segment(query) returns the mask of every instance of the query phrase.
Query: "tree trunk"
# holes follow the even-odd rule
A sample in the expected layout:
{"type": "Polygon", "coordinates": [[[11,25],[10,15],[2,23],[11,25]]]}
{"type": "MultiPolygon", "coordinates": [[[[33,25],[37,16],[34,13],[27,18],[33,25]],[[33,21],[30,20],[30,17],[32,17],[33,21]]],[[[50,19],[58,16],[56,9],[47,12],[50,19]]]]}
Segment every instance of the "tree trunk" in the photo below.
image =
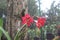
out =
{"type": "Polygon", "coordinates": [[[12,39],[12,18],[13,14],[12,16],[13,12],[13,0],[7,0],[8,3],[7,8],[7,13],[6,24],[6,29],[9,33],[12,39]]]}
{"type": "MultiPolygon", "coordinates": [[[[6,29],[10,35],[12,39],[13,40],[14,36],[15,36],[16,28],[19,28],[21,26],[17,27],[19,25],[14,25],[16,24],[16,20],[15,22],[16,18],[18,21],[18,18],[13,15],[17,15],[20,14],[20,13],[23,8],[23,6],[24,6],[26,5],[22,3],[25,1],[21,0],[7,0],[7,5],[8,3],[7,7],[7,11],[6,24],[6,29]]],[[[20,20],[19,19],[19,21],[20,21],[20,20]]]]}

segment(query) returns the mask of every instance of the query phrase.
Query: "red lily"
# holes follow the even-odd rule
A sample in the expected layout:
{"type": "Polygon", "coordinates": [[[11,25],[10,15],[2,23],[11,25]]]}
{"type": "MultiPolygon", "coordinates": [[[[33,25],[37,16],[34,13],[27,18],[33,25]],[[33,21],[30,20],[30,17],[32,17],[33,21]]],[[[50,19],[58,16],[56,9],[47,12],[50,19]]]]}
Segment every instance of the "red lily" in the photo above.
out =
{"type": "Polygon", "coordinates": [[[27,26],[30,26],[33,21],[33,19],[29,14],[25,14],[24,18],[23,16],[22,19],[22,24],[28,23],[27,24],[27,26]]]}
{"type": "Polygon", "coordinates": [[[46,22],[46,18],[42,17],[41,17],[39,18],[38,19],[36,25],[39,29],[41,27],[44,26],[45,22],[46,22]]]}

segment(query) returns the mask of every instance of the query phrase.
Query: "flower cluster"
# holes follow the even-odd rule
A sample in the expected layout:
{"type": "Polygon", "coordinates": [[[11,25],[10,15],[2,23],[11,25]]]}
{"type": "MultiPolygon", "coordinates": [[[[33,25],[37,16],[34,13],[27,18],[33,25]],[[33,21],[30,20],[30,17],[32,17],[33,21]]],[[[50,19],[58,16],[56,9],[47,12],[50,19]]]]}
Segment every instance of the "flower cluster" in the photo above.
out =
{"type": "MultiPolygon", "coordinates": [[[[32,17],[28,14],[24,14],[26,15],[22,17],[22,24],[25,24],[26,23],[29,28],[30,26],[34,21],[33,17],[32,17]]],[[[36,24],[37,27],[40,28],[43,26],[44,26],[45,22],[46,22],[46,18],[42,17],[38,17],[36,24]]]]}
{"type": "Polygon", "coordinates": [[[33,23],[33,18],[28,14],[27,14],[23,17],[22,18],[22,24],[25,24],[26,23],[28,27],[32,24],[30,23],[33,23]]]}

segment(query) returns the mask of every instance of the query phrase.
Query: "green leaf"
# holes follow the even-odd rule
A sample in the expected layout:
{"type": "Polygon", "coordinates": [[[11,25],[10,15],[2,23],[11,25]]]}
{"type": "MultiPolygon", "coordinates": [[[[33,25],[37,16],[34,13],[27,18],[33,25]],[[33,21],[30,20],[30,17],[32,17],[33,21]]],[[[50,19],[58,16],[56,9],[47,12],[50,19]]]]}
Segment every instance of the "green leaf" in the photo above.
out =
{"type": "Polygon", "coordinates": [[[5,36],[6,36],[8,40],[12,40],[11,39],[8,33],[1,27],[0,28],[1,32],[3,32],[5,36]]]}
{"type": "Polygon", "coordinates": [[[22,29],[23,30],[24,27],[27,25],[25,23],[22,27],[17,33],[16,36],[14,37],[14,40],[19,40],[19,35],[21,35],[22,33],[20,33],[22,29]],[[20,34],[19,34],[20,33],[20,34]]]}
{"type": "MultiPolygon", "coordinates": [[[[4,26],[3,25],[3,20],[4,19],[0,18],[0,27],[4,26]]],[[[2,35],[2,31],[0,29],[0,39],[2,35]]]]}

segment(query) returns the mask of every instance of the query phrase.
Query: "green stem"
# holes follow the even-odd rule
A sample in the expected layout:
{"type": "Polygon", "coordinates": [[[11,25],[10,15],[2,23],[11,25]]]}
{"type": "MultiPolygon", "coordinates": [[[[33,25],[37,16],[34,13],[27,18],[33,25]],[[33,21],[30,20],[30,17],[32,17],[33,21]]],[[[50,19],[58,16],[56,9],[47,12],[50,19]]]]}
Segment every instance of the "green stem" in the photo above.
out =
{"type": "Polygon", "coordinates": [[[22,27],[17,33],[14,39],[15,40],[17,40],[17,38],[20,32],[26,25],[25,23],[22,27]]]}
{"type": "Polygon", "coordinates": [[[44,37],[44,33],[42,27],[41,27],[40,31],[41,29],[41,35],[42,39],[40,40],[45,40],[44,37]]]}
{"type": "Polygon", "coordinates": [[[0,40],[1,40],[1,36],[0,35],[0,40]]]}

